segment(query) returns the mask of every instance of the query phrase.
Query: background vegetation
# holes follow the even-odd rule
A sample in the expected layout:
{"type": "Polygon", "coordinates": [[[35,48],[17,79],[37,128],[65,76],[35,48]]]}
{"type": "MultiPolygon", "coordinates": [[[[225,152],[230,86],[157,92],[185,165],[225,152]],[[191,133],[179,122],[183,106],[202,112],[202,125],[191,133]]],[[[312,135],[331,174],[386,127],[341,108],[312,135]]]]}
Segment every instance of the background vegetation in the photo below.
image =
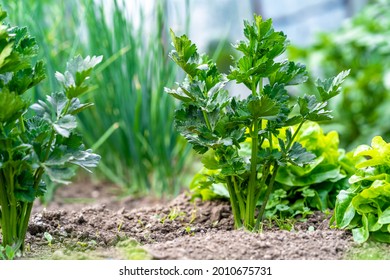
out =
{"type": "MultiPolygon", "coordinates": [[[[350,74],[343,87],[345,92],[331,103],[330,107],[335,113],[335,119],[330,122],[327,129],[336,129],[340,134],[341,146],[350,149],[360,144],[369,144],[375,135],[380,135],[388,139],[390,135],[390,126],[388,121],[390,117],[390,24],[390,0],[374,1],[354,17],[344,23],[342,27],[335,32],[322,33],[318,35],[316,42],[312,46],[305,48],[290,48],[290,56],[305,61],[309,69],[313,69],[321,76],[327,76],[347,68],[351,69],[350,74]]],[[[314,89],[314,83],[313,78],[311,84],[306,90],[310,91],[314,89]]]]}
{"type": "MultiPolygon", "coordinates": [[[[148,16],[140,5],[132,5],[132,15],[125,9],[126,1],[119,0],[111,1],[112,5],[102,5],[92,0],[49,0],[41,1],[26,0],[22,1],[1,1],[13,23],[22,26],[29,26],[30,33],[35,36],[40,47],[39,58],[46,60],[47,72],[51,73],[56,69],[62,69],[64,61],[76,54],[87,54],[104,55],[104,60],[95,77],[98,85],[98,94],[90,94],[86,97],[96,105],[92,111],[83,113],[80,117],[81,129],[88,146],[93,146],[103,159],[99,167],[100,180],[108,180],[122,187],[128,193],[144,194],[151,192],[156,195],[169,194],[177,194],[187,173],[183,172],[190,157],[188,146],[174,130],[172,123],[173,113],[176,107],[175,103],[162,91],[165,86],[172,86],[176,72],[167,56],[168,51],[166,38],[168,29],[166,22],[168,17],[165,1],[156,1],[148,16]]],[[[57,82],[52,75],[48,75],[50,88],[38,87],[33,94],[34,97],[41,96],[55,88],[57,82]]]]}

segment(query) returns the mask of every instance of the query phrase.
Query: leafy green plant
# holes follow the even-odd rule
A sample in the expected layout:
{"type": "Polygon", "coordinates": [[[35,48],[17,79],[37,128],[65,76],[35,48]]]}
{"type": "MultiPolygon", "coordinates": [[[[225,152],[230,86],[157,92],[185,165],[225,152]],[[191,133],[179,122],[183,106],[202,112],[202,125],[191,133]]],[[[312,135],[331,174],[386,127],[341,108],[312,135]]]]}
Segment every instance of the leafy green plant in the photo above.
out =
{"type": "Polygon", "coordinates": [[[316,156],[315,160],[305,166],[296,166],[290,163],[285,166],[280,168],[276,180],[278,184],[279,200],[273,201],[272,205],[269,205],[270,215],[277,213],[282,216],[291,216],[300,215],[304,216],[314,210],[319,210],[323,211],[334,208],[337,194],[341,190],[349,187],[348,178],[353,174],[354,170],[351,158],[351,154],[346,154],[344,150],[339,148],[339,139],[337,131],[332,131],[325,134],[317,123],[307,122],[302,127],[296,138],[299,143],[308,151],[312,153],[316,156]]]}
{"type": "Polygon", "coordinates": [[[349,189],[341,191],[338,195],[334,214],[332,221],[335,222],[336,226],[343,229],[352,229],[354,240],[359,243],[367,241],[369,237],[377,241],[390,243],[390,143],[386,143],[380,136],[376,136],[372,140],[371,146],[365,145],[359,146],[354,153],[356,162],[357,171],[349,180],[352,185],[349,189]]]}
{"type": "MultiPolygon", "coordinates": [[[[129,1],[121,0],[110,1],[110,9],[100,1],[88,0],[48,0],[44,1],[22,0],[19,1],[3,1],[8,10],[20,24],[31,26],[31,30],[36,36],[41,47],[40,57],[45,59],[49,73],[61,66],[63,57],[73,57],[75,53],[93,53],[102,54],[106,59],[95,72],[96,85],[105,93],[97,98],[92,94],[87,93],[87,97],[95,104],[94,109],[83,112],[79,115],[79,128],[88,146],[94,147],[96,140],[109,131],[105,141],[96,147],[95,151],[102,155],[102,160],[95,172],[100,180],[113,182],[123,188],[124,193],[142,195],[150,193],[158,196],[178,194],[189,171],[188,161],[191,157],[189,145],[173,128],[173,113],[177,105],[169,96],[160,94],[164,91],[164,87],[173,85],[177,72],[173,64],[166,56],[167,43],[166,39],[169,35],[164,27],[171,16],[168,12],[166,1],[153,1],[147,17],[141,3],[133,3],[129,5],[129,1]]],[[[35,88],[35,96],[43,96],[46,92],[55,90],[56,80],[49,75],[49,82],[35,88]]]]}
{"type": "MultiPolygon", "coordinates": [[[[90,88],[86,82],[94,66],[102,61],[102,57],[87,57],[83,59],[79,56],[70,61],[64,73],[56,72],[55,76],[61,85],[63,90],[52,93],[45,102],[41,100],[30,106],[30,102],[23,96],[27,90],[37,85],[45,77],[43,61],[31,62],[36,56],[38,47],[34,38],[29,35],[26,28],[12,27],[3,23],[0,27],[0,210],[1,229],[3,247],[11,246],[14,252],[24,249],[24,241],[33,204],[35,198],[43,195],[46,189],[45,178],[56,183],[67,184],[74,173],[74,166],[79,166],[87,170],[97,165],[100,157],[84,147],[81,136],[75,130],[77,126],[76,115],[91,106],[91,103],[81,103],[78,97],[85,93],[90,88]]],[[[0,9],[0,21],[4,20],[8,14],[0,9]]]]}
{"type": "Polygon", "coordinates": [[[241,41],[234,47],[243,55],[236,62],[228,76],[219,73],[215,64],[205,55],[199,55],[196,47],[185,35],[178,37],[171,31],[174,49],[170,54],[171,59],[184,70],[187,78],[174,89],[166,88],[166,92],[181,101],[181,108],[175,113],[175,125],[178,131],[192,144],[195,151],[202,154],[202,163],[208,170],[219,170],[218,175],[213,177],[214,182],[226,184],[228,190],[236,227],[244,227],[250,230],[258,229],[263,218],[266,206],[273,189],[279,168],[291,164],[301,166],[311,163],[316,157],[297,142],[296,138],[304,123],[308,121],[323,121],[332,119],[329,111],[325,109],[328,100],[340,93],[340,85],[349,72],[341,72],[337,77],[317,82],[318,95],[305,95],[299,98],[294,105],[289,104],[292,98],[287,91],[286,87],[302,83],[306,80],[306,71],[304,66],[287,60],[283,61],[278,57],[285,51],[287,43],[285,35],[281,32],[274,32],[271,19],[264,21],[261,17],[255,15],[253,24],[245,20],[244,29],[245,41],[241,41]],[[251,92],[247,98],[231,97],[225,87],[229,80],[244,84],[251,92]],[[250,148],[249,153],[241,147],[249,144],[245,139],[250,139],[250,148]],[[261,205],[256,218],[257,203],[261,199],[261,205]],[[286,136],[280,137],[282,129],[286,136]],[[295,131],[290,128],[297,124],[295,131]]]}
{"type": "MultiPolygon", "coordinates": [[[[390,70],[390,0],[374,0],[354,17],[346,21],[339,30],[320,34],[312,46],[302,49],[295,47],[289,49],[289,57],[304,60],[309,68],[315,71],[317,76],[321,75],[326,76],[350,67],[352,71],[343,87],[343,94],[329,103],[329,108],[333,109],[335,117],[327,129],[336,129],[341,135],[341,146],[350,149],[361,144],[369,144],[374,135],[390,136],[390,127],[388,123],[390,116],[390,85],[389,80],[390,70]]],[[[310,79],[311,83],[306,83],[311,86],[306,89],[311,91],[314,87],[314,79],[310,79]]]]}

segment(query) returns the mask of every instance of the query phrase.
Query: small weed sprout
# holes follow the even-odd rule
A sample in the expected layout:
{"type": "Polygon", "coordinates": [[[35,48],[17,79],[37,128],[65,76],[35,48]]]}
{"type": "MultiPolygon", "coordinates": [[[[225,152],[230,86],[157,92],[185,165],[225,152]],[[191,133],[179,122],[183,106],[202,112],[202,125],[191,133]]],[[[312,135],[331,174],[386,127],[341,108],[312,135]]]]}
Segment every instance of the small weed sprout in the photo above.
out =
{"type": "Polygon", "coordinates": [[[121,219],[118,223],[117,229],[118,233],[120,233],[123,225],[123,221],[121,219]]]}
{"type": "Polygon", "coordinates": [[[186,213],[182,211],[181,212],[179,208],[174,207],[174,209],[173,207],[168,215],[168,219],[171,221],[173,221],[177,219],[177,218],[181,218],[182,221],[183,219],[186,215],[186,213]]]}
{"type": "Polygon", "coordinates": [[[47,241],[48,242],[48,246],[51,247],[52,245],[53,238],[51,234],[47,232],[44,232],[44,237],[47,241]]]}

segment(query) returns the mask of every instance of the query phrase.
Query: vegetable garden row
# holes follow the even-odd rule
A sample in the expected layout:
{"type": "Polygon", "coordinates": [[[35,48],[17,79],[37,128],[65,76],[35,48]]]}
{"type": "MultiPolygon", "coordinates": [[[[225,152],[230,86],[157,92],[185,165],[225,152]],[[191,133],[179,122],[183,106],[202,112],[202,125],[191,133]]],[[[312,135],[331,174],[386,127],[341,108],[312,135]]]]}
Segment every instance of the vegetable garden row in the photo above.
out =
{"type": "MultiPolygon", "coordinates": [[[[173,50],[168,54],[172,61],[183,70],[185,77],[175,85],[162,78],[164,71],[175,69],[171,64],[155,68],[150,78],[157,76],[159,92],[154,92],[155,88],[141,88],[139,98],[149,98],[151,107],[144,105],[145,100],[137,99],[141,106],[127,112],[143,117],[128,121],[129,115],[120,115],[121,107],[110,106],[99,112],[99,120],[105,119],[105,111],[114,121],[106,125],[101,134],[84,137],[88,145],[101,152],[102,159],[84,144],[83,135],[88,129],[77,130],[77,115],[82,124],[91,124],[95,120],[93,104],[88,100],[93,99],[99,109],[99,98],[104,95],[99,80],[111,63],[116,63],[129,49],[122,48],[116,54],[89,57],[74,56],[66,65],[66,71],[50,73],[57,80],[58,88],[48,95],[33,102],[28,93],[35,89],[40,93],[39,85],[46,76],[45,64],[39,59],[38,43],[25,27],[21,28],[6,23],[7,12],[0,10],[0,147],[0,211],[2,244],[0,248],[0,257],[11,259],[25,249],[24,243],[34,200],[54,191],[53,185],[68,184],[78,166],[88,171],[101,161],[103,165],[99,172],[125,188],[128,173],[143,169],[142,164],[153,170],[153,164],[165,164],[157,174],[155,182],[164,176],[164,183],[158,187],[162,192],[178,193],[179,189],[170,178],[184,171],[189,157],[199,158],[204,168],[194,176],[190,187],[192,196],[204,199],[229,199],[236,229],[243,228],[255,232],[261,231],[264,219],[293,217],[303,219],[317,210],[334,212],[329,226],[352,231],[354,240],[361,244],[369,239],[390,244],[390,144],[384,140],[389,134],[370,136],[370,143],[359,143],[346,149],[339,147],[339,134],[334,130],[324,133],[321,123],[329,127],[335,113],[336,119],[349,108],[340,107],[333,113],[332,104],[346,104],[344,94],[353,94],[354,87],[347,75],[360,80],[353,63],[344,65],[345,69],[331,78],[314,80],[304,65],[285,58],[288,42],[285,33],[274,30],[271,19],[265,20],[256,14],[252,21],[244,21],[244,38],[233,46],[237,53],[228,74],[221,73],[215,63],[206,55],[199,54],[197,48],[186,35],[178,36],[171,30],[173,50]],[[114,148],[115,143],[132,153],[132,159],[116,159],[117,170],[127,175],[122,177],[106,166],[104,158],[112,156],[106,149],[114,148]],[[158,133],[159,123],[165,120],[173,120],[162,126],[168,130],[175,128],[171,138],[161,137],[160,150],[157,154],[150,142],[149,133],[158,133]],[[229,83],[242,84],[248,89],[246,97],[234,97],[229,91],[229,83]],[[127,130],[127,125],[148,127],[151,122],[155,130],[143,129],[141,134],[133,128],[127,130]],[[93,83],[99,85],[92,99],[93,83]],[[188,153],[191,145],[198,157],[188,153]],[[190,145],[186,145],[176,132],[181,134],[190,145]],[[152,107],[165,101],[166,107],[152,107]],[[144,153],[136,154],[137,144],[144,153]],[[153,91],[151,95],[143,95],[145,91],[153,91]],[[133,140],[138,143],[125,146],[133,140]],[[177,108],[173,116],[171,108],[177,108]],[[120,132],[123,137],[114,136],[120,132]]],[[[138,194],[157,189],[150,181],[151,172],[146,171],[144,176],[129,176],[142,186],[138,194]]],[[[385,18],[388,3],[381,1],[373,10],[367,9],[367,14],[377,12],[385,18]]],[[[130,67],[124,72],[134,78],[136,88],[143,73],[129,73],[135,70],[130,67]]],[[[390,95],[384,89],[383,104],[387,104],[390,95]]],[[[378,43],[383,53],[387,46],[384,40],[378,43]]],[[[118,92],[115,100],[121,102],[123,93],[118,92]]],[[[164,49],[158,49],[161,56],[168,56],[164,49]]],[[[341,130],[340,141],[344,135],[353,135],[341,130]]],[[[346,112],[353,120],[354,114],[346,112]]],[[[136,46],[130,42],[129,48],[136,46]]],[[[367,94],[363,89],[359,94],[367,94]]]]}

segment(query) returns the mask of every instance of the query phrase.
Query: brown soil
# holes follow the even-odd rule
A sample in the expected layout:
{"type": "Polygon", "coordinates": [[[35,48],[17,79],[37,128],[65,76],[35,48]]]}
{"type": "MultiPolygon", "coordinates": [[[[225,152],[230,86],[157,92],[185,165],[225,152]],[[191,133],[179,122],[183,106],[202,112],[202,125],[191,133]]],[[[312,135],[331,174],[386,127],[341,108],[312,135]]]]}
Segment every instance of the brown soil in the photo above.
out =
{"type": "MultiPolygon", "coordinates": [[[[234,230],[232,213],[229,204],[221,201],[192,202],[184,193],[169,202],[150,198],[117,200],[118,190],[114,187],[95,185],[84,183],[60,189],[53,204],[49,205],[46,209],[41,205],[37,205],[30,223],[27,240],[30,250],[26,255],[27,259],[37,257],[39,247],[46,246],[48,242],[44,237],[45,231],[51,235],[55,244],[66,244],[67,248],[80,249],[109,250],[121,240],[132,239],[137,240],[153,259],[322,259],[343,259],[353,242],[350,233],[328,228],[329,218],[324,213],[317,212],[306,220],[287,225],[291,227],[291,231],[283,230],[271,223],[266,223],[261,233],[250,233],[243,230],[234,230]]],[[[104,258],[123,258],[123,256],[107,253],[104,258]]]]}

